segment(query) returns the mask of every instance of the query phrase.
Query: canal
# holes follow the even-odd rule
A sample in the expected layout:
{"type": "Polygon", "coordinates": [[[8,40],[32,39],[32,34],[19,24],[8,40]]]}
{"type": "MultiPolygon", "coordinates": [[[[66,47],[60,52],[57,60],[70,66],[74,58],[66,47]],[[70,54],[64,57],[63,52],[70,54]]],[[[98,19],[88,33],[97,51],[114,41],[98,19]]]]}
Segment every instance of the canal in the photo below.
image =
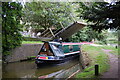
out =
{"type": "Polygon", "coordinates": [[[2,78],[66,78],[70,77],[73,73],[79,70],[80,70],[80,68],[79,59],[77,58],[75,59],[74,59],[67,61],[63,63],[57,64],[45,65],[41,66],[38,68],[35,63],[34,61],[30,61],[18,62],[6,64],[3,64],[3,69],[2,78]]]}

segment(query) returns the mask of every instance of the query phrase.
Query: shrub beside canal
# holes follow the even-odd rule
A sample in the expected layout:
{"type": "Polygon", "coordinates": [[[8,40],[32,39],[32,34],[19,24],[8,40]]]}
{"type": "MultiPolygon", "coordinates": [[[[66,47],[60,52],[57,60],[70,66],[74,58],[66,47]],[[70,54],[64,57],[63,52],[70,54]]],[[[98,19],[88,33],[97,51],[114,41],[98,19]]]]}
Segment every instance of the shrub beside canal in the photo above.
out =
{"type": "MultiPolygon", "coordinates": [[[[83,45],[82,48],[83,51],[87,52],[90,59],[91,59],[90,64],[88,67],[83,70],[84,71],[77,74],[76,75],[75,77],[78,78],[95,78],[94,72],[95,74],[94,65],[97,64],[99,65],[99,73],[100,75],[105,72],[109,69],[108,58],[108,56],[101,50],[105,48],[106,49],[107,49],[107,45],[106,47],[101,46],[97,46],[83,45]]],[[[109,50],[109,47],[108,48],[109,50]]]]}

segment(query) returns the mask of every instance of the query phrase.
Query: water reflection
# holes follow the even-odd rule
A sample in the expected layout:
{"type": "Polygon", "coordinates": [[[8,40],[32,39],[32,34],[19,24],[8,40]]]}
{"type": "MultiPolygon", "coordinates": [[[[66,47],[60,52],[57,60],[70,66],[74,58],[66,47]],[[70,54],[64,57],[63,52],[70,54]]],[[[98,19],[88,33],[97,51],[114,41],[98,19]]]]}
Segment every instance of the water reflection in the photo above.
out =
{"type": "Polygon", "coordinates": [[[34,61],[17,62],[16,63],[4,64],[3,67],[3,78],[53,78],[51,77],[58,78],[65,78],[69,77],[72,73],[78,70],[80,66],[78,63],[79,63],[78,60],[79,59],[75,59],[68,61],[64,63],[52,65],[48,65],[42,66],[39,68],[37,68],[36,63],[35,65],[34,61]]]}

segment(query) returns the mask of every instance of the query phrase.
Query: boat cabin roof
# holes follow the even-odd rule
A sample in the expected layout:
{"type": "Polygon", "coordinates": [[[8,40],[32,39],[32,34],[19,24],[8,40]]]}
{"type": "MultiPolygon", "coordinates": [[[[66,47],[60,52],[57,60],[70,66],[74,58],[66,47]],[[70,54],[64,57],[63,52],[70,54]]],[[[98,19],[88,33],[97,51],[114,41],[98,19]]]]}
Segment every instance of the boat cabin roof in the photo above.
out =
{"type": "Polygon", "coordinates": [[[51,44],[57,45],[61,45],[61,43],[59,42],[48,42],[51,44]]]}
{"type": "Polygon", "coordinates": [[[81,43],[62,43],[62,45],[81,45],[81,43]]]}
{"type": "Polygon", "coordinates": [[[72,43],[70,42],[66,43],[62,42],[64,43],[56,42],[47,42],[54,45],[81,45],[83,43],[72,43]]]}

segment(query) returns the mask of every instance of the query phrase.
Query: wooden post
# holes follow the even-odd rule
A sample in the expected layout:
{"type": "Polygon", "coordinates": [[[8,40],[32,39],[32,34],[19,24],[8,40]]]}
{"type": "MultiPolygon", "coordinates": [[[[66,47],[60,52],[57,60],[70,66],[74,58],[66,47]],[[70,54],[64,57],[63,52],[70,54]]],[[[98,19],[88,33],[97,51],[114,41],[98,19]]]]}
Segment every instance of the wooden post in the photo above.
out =
{"type": "Polygon", "coordinates": [[[99,65],[97,63],[95,66],[95,76],[98,76],[99,74],[99,65]]]}
{"type": "Polygon", "coordinates": [[[61,22],[59,22],[63,29],[65,29],[61,22]]]}
{"type": "Polygon", "coordinates": [[[117,45],[115,47],[117,50],[117,45]]]}
{"type": "Polygon", "coordinates": [[[50,31],[53,37],[55,37],[54,33],[53,33],[51,28],[49,28],[50,31]]]}

